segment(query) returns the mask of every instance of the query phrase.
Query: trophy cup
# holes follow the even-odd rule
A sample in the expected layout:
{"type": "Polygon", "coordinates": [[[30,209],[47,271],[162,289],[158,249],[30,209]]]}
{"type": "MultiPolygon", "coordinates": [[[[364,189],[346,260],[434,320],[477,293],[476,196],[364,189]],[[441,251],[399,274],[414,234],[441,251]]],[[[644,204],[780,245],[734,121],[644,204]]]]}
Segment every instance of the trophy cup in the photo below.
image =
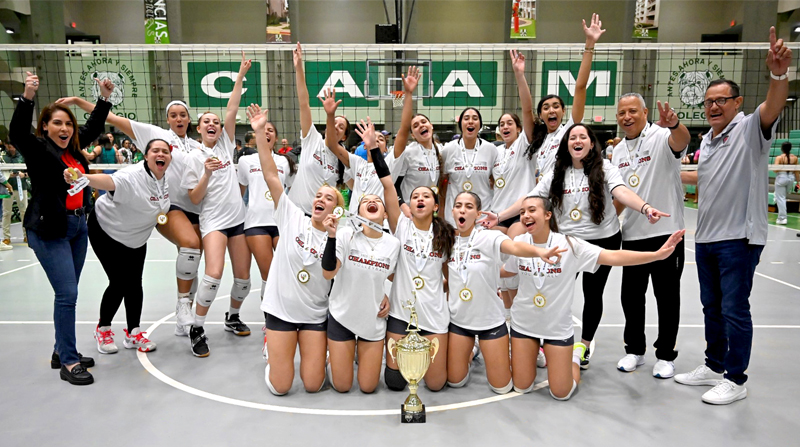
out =
{"type": "Polygon", "coordinates": [[[392,359],[397,361],[400,372],[409,385],[410,393],[401,407],[401,423],[426,423],[425,407],[417,393],[419,382],[424,376],[430,365],[434,360],[439,347],[438,339],[431,341],[419,335],[419,329],[417,323],[418,319],[414,304],[416,300],[415,293],[413,301],[408,301],[406,307],[411,313],[407,330],[408,334],[397,342],[393,339],[388,340],[387,349],[392,359]]]}

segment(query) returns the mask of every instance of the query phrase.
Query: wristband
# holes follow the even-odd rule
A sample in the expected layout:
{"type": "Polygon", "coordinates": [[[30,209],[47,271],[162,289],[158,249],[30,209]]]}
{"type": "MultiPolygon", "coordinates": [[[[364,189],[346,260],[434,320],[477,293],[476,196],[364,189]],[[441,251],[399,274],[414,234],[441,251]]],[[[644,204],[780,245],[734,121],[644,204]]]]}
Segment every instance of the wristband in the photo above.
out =
{"type": "Polygon", "coordinates": [[[641,208],[640,210],[640,214],[645,214],[644,211],[645,207],[650,206],[649,203],[645,202],[641,208]]]}
{"type": "Polygon", "coordinates": [[[377,177],[382,178],[387,177],[391,175],[387,164],[379,148],[376,147],[369,150],[376,171],[377,177]]]}
{"type": "Polygon", "coordinates": [[[772,79],[780,81],[780,80],[784,80],[788,78],[788,72],[781,75],[776,75],[770,71],[770,76],[772,79]]]}
{"type": "Polygon", "coordinates": [[[327,241],[321,262],[321,266],[323,270],[328,271],[334,271],[336,268],[336,238],[328,236],[327,241]]]}
{"type": "Polygon", "coordinates": [[[668,127],[668,129],[673,130],[677,129],[680,125],[680,121],[677,122],[675,126],[668,127]]]}

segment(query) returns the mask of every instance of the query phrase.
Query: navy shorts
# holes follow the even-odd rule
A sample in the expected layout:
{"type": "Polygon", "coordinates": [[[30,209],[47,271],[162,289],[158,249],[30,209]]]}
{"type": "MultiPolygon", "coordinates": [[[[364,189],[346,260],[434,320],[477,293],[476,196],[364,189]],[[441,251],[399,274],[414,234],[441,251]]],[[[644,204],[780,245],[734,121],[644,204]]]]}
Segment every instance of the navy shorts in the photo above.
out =
{"type": "Polygon", "coordinates": [[[195,213],[188,212],[176,205],[170,205],[169,211],[175,211],[175,210],[183,212],[186,216],[189,221],[194,225],[199,225],[199,215],[195,213]]]}
{"type": "Polygon", "coordinates": [[[277,226],[259,226],[255,227],[252,227],[244,230],[245,236],[254,236],[267,235],[273,238],[279,237],[279,232],[277,226]]]}
{"type": "MultiPolygon", "coordinates": [[[[333,341],[342,342],[354,341],[358,337],[354,333],[337,321],[335,319],[329,312],[327,318],[327,338],[333,341]]],[[[360,341],[371,342],[382,342],[383,338],[376,340],[359,339],[360,341]]]]}
{"type": "Polygon", "coordinates": [[[464,328],[454,324],[455,323],[449,323],[449,332],[459,335],[473,338],[476,336],[481,340],[492,340],[501,338],[506,336],[509,334],[507,325],[503,322],[497,327],[485,330],[473,330],[464,328]]]}
{"type": "MultiPolygon", "coordinates": [[[[574,346],[574,335],[562,340],[558,339],[542,339],[542,344],[549,344],[555,346],[574,346]]],[[[536,337],[531,337],[520,333],[511,328],[511,337],[516,338],[525,339],[540,340],[536,337]]]]}
{"type": "MultiPolygon", "coordinates": [[[[406,328],[407,330],[408,323],[394,317],[390,316],[389,315],[387,323],[387,332],[389,332],[400,335],[404,335],[407,334],[406,328]]],[[[424,330],[420,329],[418,333],[421,336],[426,336],[435,335],[434,333],[424,330]]]]}
{"type": "Polygon", "coordinates": [[[499,222],[497,226],[505,227],[506,228],[510,228],[514,223],[519,222],[520,222],[520,216],[519,214],[511,218],[505,220],[501,222],[499,222]]]}
{"type": "Polygon", "coordinates": [[[224,234],[227,238],[231,238],[240,235],[244,235],[244,223],[226,229],[216,230],[224,234]]]}
{"type": "Polygon", "coordinates": [[[307,330],[326,332],[327,327],[327,321],[322,323],[294,323],[285,321],[271,314],[267,313],[266,315],[265,324],[266,328],[270,330],[284,332],[293,332],[307,330]]]}

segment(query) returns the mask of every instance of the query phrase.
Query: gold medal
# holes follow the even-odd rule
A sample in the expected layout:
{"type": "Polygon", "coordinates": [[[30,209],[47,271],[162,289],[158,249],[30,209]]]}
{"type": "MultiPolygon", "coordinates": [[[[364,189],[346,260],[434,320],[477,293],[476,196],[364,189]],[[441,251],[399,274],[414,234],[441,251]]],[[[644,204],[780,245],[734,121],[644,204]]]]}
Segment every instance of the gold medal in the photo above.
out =
{"type": "Polygon", "coordinates": [[[638,175],[634,173],[634,174],[630,176],[628,182],[631,187],[637,187],[640,183],[640,178],[638,175]]]}
{"type": "Polygon", "coordinates": [[[338,206],[334,208],[333,213],[337,218],[341,218],[344,214],[344,208],[340,206],[338,206]]]}
{"type": "Polygon", "coordinates": [[[542,308],[546,305],[546,298],[541,293],[537,293],[533,298],[533,302],[537,307],[542,308]]]}
{"type": "Polygon", "coordinates": [[[265,194],[265,199],[269,201],[273,201],[273,199],[270,191],[266,191],[265,194]]]}
{"type": "Polygon", "coordinates": [[[438,194],[439,192],[439,188],[436,186],[432,186],[430,187],[431,189],[434,193],[434,194],[438,194]]]}
{"type": "Polygon", "coordinates": [[[469,181],[467,181],[462,184],[462,185],[463,190],[468,192],[472,190],[473,188],[473,184],[469,181]]]}
{"type": "Polygon", "coordinates": [[[464,287],[459,293],[459,298],[463,301],[468,302],[469,300],[470,302],[473,297],[472,291],[468,288],[464,287]]]}
{"type": "Polygon", "coordinates": [[[576,222],[580,220],[582,216],[582,214],[580,210],[576,208],[574,208],[570,211],[569,216],[571,220],[576,221],[576,222]]]}
{"type": "Polygon", "coordinates": [[[425,283],[424,279],[419,276],[415,276],[412,280],[416,289],[416,290],[420,290],[424,287],[425,283]]]}
{"type": "Polygon", "coordinates": [[[67,169],[72,178],[73,181],[77,181],[78,179],[78,171],[75,169],[71,167],[70,167],[67,169]]]}
{"type": "Polygon", "coordinates": [[[498,189],[502,189],[506,184],[506,182],[503,178],[499,178],[495,180],[495,185],[498,189]]]}
{"type": "Polygon", "coordinates": [[[160,213],[157,218],[157,222],[159,225],[163,225],[167,224],[168,220],[168,218],[166,214],[164,213],[160,213]]]}
{"type": "Polygon", "coordinates": [[[298,281],[303,284],[307,283],[310,279],[310,274],[304,269],[303,269],[298,272],[297,277],[298,281]]]}

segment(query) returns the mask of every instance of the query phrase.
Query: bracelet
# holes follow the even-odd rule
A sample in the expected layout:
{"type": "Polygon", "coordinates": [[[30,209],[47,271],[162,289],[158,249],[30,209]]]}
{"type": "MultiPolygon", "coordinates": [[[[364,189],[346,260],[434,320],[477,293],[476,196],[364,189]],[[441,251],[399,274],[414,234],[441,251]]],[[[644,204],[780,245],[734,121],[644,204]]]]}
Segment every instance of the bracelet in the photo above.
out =
{"type": "Polygon", "coordinates": [[[98,100],[103,100],[101,101],[109,102],[109,98],[101,95],[99,97],[98,95],[98,100]]]}
{"type": "Polygon", "coordinates": [[[583,49],[582,54],[586,52],[594,53],[594,47],[590,48],[584,48],[584,51],[583,49]]]}
{"type": "Polygon", "coordinates": [[[675,126],[669,127],[668,128],[668,129],[673,130],[677,129],[680,125],[680,121],[677,122],[675,126]]]}
{"type": "Polygon", "coordinates": [[[649,203],[645,202],[641,208],[640,210],[640,214],[644,214],[644,210],[646,206],[650,206],[649,203]]]}
{"type": "Polygon", "coordinates": [[[780,81],[780,80],[784,80],[788,78],[788,72],[781,75],[776,75],[770,71],[770,76],[772,79],[780,81]]]}

